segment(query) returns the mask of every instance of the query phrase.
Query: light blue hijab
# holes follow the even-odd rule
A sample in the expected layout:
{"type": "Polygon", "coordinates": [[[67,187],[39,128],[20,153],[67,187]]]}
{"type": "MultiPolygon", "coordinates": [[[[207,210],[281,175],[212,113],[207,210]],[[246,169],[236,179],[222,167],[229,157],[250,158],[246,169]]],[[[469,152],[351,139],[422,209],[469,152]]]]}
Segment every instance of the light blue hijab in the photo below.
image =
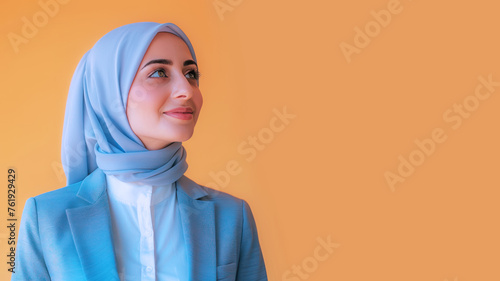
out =
{"type": "Polygon", "coordinates": [[[144,55],[155,35],[160,32],[169,32],[181,38],[187,45],[195,62],[196,60],[195,52],[188,38],[179,27],[171,23],[140,22],[126,25],[113,30],[100,39],[81,59],[72,78],[66,106],[62,143],[62,162],[68,185],[81,181],[95,169],[100,168],[108,175],[114,175],[122,181],[129,182],[139,181],[151,185],[166,185],[176,181],[187,171],[186,152],[181,142],[175,142],[162,149],[156,150],[147,150],[130,128],[126,114],[126,108],[129,90],[144,55]]]}

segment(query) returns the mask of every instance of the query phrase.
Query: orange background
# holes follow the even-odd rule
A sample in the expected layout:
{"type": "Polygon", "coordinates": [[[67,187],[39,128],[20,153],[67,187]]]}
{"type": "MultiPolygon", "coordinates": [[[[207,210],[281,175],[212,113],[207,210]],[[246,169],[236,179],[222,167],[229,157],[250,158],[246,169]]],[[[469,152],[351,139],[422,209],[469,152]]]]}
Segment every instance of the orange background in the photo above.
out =
{"type": "MultiPolygon", "coordinates": [[[[174,22],[182,28],[192,41],[199,60],[204,106],[193,138],[184,144],[188,152],[188,176],[201,184],[215,182],[210,174],[226,170],[227,163],[238,163],[241,168],[222,190],[248,201],[254,214],[270,280],[333,280],[436,281],[499,280],[500,249],[498,160],[500,156],[498,125],[500,114],[500,86],[495,86],[490,96],[474,105],[474,92],[479,83],[478,76],[500,81],[499,4],[494,1],[412,1],[408,0],[346,1],[271,1],[255,0],[179,1],[70,1],[58,5],[59,9],[16,54],[8,38],[9,33],[21,34],[23,16],[31,21],[36,13],[43,11],[37,1],[4,0],[0,9],[1,99],[0,105],[2,190],[0,198],[0,225],[7,224],[7,168],[15,168],[17,173],[17,216],[19,220],[26,198],[65,186],[64,176],[59,169],[61,136],[67,92],[73,72],[82,55],[103,35],[118,26],[137,21],[174,22]],[[384,176],[388,171],[398,176],[401,156],[407,160],[413,154],[414,171],[391,188],[384,176]],[[239,146],[254,135],[268,141],[250,162],[238,150],[239,146]],[[414,142],[430,138],[435,128],[441,128],[447,138],[426,156],[414,142]],[[282,112],[285,106],[288,113],[296,116],[280,131],[268,130],[276,110],[282,112]],[[468,101],[466,118],[451,114],[464,122],[459,126],[443,118],[443,114],[468,101]],[[363,45],[356,28],[370,33],[369,42],[348,57],[341,51],[341,44],[363,45]],[[321,241],[329,238],[340,246],[319,261],[314,254],[321,241]],[[371,11],[389,10],[388,5],[400,6],[382,28],[371,11]],[[232,8],[219,15],[214,4],[232,8]],[[294,266],[302,268],[302,277],[292,271],[294,266]]],[[[7,280],[7,230],[0,227],[0,279],[7,280]]]]}

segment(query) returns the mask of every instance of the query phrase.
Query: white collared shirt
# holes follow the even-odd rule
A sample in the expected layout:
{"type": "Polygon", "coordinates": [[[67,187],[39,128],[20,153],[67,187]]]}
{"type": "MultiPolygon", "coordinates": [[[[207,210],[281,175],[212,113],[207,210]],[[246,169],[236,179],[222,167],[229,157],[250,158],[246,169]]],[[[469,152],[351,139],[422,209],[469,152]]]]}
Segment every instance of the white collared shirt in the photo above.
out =
{"type": "Polygon", "coordinates": [[[154,186],[137,183],[125,183],[112,176],[106,175],[107,190],[110,206],[113,243],[118,273],[121,281],[174,281],[187,280],[187,260],[184,240],[174,183],[163,186],[154,186]]]}

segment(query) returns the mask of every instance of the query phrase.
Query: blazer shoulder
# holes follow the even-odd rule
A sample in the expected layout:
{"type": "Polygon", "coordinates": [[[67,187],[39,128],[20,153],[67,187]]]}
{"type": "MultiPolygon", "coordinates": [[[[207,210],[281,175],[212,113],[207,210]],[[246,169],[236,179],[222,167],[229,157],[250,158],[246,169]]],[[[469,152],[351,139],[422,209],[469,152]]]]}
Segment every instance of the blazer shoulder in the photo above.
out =
{"type": "Polygon", "coordinates": [[[197,194],[200,200],[207,201],[211,201],[219,205],[230,205],[241,208],[241,206],[247,204],[245,200],[223,191],[219,190],[200,184],[189,178],[183,175],[183,187],[187,189],[185,193],[192,194],[197,194]]]}
{"type": "Polygon", "coordinates": [[[40,194],[33,197],[32,198],[36,203],[36,205],[40,207],[39,210],[45,210],[43,209],[51,210],[64,209],[76,206],[77,207],[82,200],[76,196],[80,187],[80,182],[73,184],[40,194]]]}
{"type": "Polygon", "coordinates": [[[208,193],[208,197],[213,200],[228,201],[232,201],[240,203],[242,203],[243,199],[231,194],[224,191],[209,187],[204,185],[198,184],[198,185],[208,193]]]}

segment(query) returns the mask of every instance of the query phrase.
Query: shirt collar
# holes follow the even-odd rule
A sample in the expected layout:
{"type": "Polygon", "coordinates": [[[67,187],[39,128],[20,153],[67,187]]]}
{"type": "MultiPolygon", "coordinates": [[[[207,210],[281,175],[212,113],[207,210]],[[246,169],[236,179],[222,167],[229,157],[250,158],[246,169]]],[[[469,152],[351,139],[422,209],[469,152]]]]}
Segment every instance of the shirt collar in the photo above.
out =
{"type": "Polygon", "coordinates": [[[138,182],[123,182],[118,179],[112,175],[106,175],[107,193],[110,198],[130,205],[137,206],[138,198],[144,198],[144,195],[150,194],[151,201],[151,205],[155,205],[161,202],[167,198],[174,195],[174,183],[166,185],[154,186],[138,182]]]}

